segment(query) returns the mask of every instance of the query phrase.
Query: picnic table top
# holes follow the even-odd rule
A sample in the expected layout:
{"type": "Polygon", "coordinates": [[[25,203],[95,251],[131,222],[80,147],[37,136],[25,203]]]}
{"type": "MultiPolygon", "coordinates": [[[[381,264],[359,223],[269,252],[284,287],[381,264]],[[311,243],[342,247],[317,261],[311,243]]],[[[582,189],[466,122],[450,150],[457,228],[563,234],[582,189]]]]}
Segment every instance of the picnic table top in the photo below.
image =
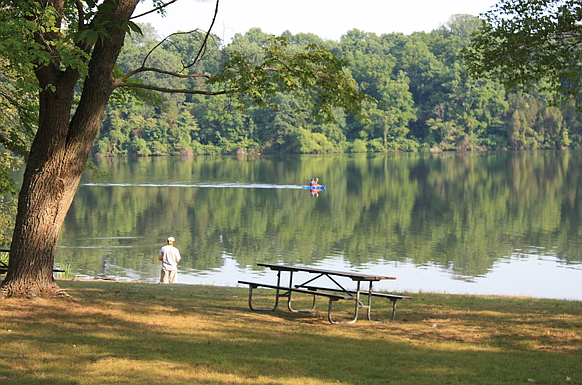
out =
{"type": "Polygon", "coordinates": [[[338,276],[347,277],[355,281],[377,281],[389,279],[397,279],[394,277],[382,276],[378,275],[353,272],[330,270],[318,268],[303,266],[299,266],[279,264],[261,263],[257,263],[258,266],[268,267],[272,270],[295,272],[304,272],[327,275],[333,275],[338,276]]]}

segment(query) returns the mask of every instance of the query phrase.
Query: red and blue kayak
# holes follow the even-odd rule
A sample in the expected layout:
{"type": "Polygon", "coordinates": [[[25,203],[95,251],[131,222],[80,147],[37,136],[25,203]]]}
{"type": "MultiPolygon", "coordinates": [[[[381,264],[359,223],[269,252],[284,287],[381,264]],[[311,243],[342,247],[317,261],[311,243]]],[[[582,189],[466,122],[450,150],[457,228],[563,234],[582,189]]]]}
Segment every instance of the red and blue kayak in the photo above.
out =
{"type": "Polygon", "coordinates": [[[326,189],[326,186],[324,185],[311,186],[309,185],[303,185],[302,188],[307,189],[315,189],[321,191],[326,189]]]}

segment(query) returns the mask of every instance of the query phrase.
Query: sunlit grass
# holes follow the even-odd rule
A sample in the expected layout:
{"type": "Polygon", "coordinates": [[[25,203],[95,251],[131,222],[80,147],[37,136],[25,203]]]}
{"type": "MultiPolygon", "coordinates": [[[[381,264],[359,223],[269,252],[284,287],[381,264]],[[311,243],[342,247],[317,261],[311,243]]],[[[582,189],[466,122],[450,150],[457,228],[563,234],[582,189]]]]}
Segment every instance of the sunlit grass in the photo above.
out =
{"type": "MultiPolygon", "coordinates": [[[[24,384],[96,384],[119,383],[148,384],[512,384],[526,383],[547,384],[582,384],[582,306],[580,302],[504,297],[485,297],[416,293],[413,300],[401,302],[395,323],[373,324],[363,320],[351,325],[329,325],[326,315],[327,302],[322,300],[314,314],[291,313],[286,310],[266,313],[251,312],[247,305],[247,289],[222,287],[103,282],[59,281],[78,302],[62,300],[0,300],[0,342],[2,349],[0,364],[0,382],[24,384]]],[[[338,316],[349,318],[349,312],[353,310],[347,303],[337,303],[338,316]]],[[[257,291],[258,298],[268,304],[270,291],[257,291]]],[[[300,300],[296,306],[309,305],[308,300],[300,300]]],[[[381,305],[387,316],[389,303],[381,305]]]]}

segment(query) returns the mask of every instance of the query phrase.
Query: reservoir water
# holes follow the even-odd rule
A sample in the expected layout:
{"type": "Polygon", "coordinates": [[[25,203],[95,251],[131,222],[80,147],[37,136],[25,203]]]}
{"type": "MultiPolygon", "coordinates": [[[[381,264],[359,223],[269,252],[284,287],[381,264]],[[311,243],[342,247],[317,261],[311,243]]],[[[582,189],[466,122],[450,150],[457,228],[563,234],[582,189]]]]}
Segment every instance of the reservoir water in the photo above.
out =
{"type": "Polygon", "coordinates": [[[532,152],[409,154],[350,154],[184,158],[100,159],[95,161],[101,173],[84,177],[65,222],[55,261],[80,276],[157,282],[159,278],[158,252],[168,236],[173,236],[183,256],[178,277],[180,283],[236,286],[238,279],[272,279],[272,273],[255,267],[258,262],[298,264],[395,276],[396,280],[377,283],[376,289],[412,293],[424,291],[466,294],[489,294],[582,300],[582,153],[573,151],[538,151],[532,152]],[[318,177],[327,190],[314,194],[302,188],[313,177],[318,177]]]}

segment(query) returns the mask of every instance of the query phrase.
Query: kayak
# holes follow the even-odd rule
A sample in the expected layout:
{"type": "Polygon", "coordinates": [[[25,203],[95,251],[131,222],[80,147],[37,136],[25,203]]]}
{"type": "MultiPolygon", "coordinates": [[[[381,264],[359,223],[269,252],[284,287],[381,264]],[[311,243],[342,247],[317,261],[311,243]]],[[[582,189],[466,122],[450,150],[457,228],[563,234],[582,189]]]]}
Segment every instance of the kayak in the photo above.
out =
{"type": "Polygon", "coordinates": [[[326,186],[324,185],[315,186],[303,185],[302,188],[306,189],[310,189],[325,190],[326,188],[326,186]]]}

